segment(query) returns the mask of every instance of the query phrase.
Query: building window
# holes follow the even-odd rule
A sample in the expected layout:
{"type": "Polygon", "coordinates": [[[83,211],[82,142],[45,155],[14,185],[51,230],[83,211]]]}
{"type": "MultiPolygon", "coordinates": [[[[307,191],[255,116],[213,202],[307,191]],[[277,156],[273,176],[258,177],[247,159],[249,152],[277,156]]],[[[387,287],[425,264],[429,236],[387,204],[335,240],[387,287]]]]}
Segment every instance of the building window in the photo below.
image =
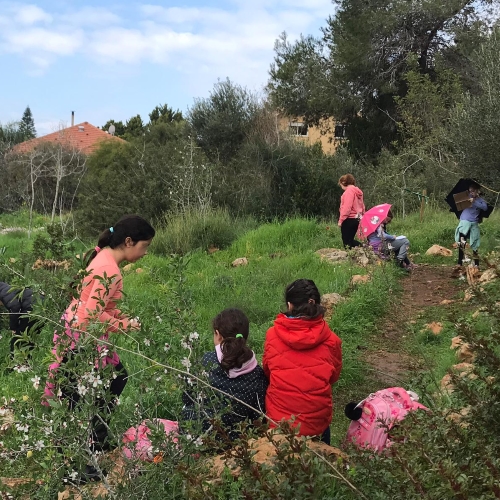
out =
{"type": "Polygon", "coordinates": [[[301,136],[308,136],[308,126],[305,124],[301,122],[290,122],[290,131],[292,135],[301,136]]]}
{"type": "Polygon", "coordinates": [[[346,130],[346,125],[344,124],[336,124],[335,126],[334,135],[335,139],[344,139],[347,137],[346,130]]]}

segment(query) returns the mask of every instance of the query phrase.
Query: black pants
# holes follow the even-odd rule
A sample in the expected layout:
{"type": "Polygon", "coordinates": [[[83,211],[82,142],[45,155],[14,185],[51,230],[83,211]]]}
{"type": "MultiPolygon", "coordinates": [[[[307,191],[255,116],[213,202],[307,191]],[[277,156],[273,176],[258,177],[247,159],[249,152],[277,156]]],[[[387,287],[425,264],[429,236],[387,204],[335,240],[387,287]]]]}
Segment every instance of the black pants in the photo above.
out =
{"type": "Polygon", "coordinates": [[[342,222],[341,227],[341,233],[343,244],[345,248],[350,248],[354,247],[361,246],[361,243],[354,239],[356,235],[359,225],[359,219],[355,218],[347,218],[342,222]]]}
{"type": "MultiPolygon", "coordinates": [[[[108,436],[108,426],[112,412],[115,406],[115,397],[119,397],[126,385],[128,374],[121,362],[113,369],[117,376],[111,380],[109,391],[110,396],[106,400],[102,398],[97,399],[95,404],[99,414],[95,415],[92,420],[92,442],[91,449],[94,451],[108,451],[114,448],[109,441],[108,436]]],[[[62,398],[67,399],[69,403],[69,409],[72,411],[76,409],[81,397],[76,389],[77,383],[77,379],[74,373],[64,367],[68,361],[67,357],[62,359],[60,370],[65,375],[66,381],[66,385],[61,388],[62,398]]]]}
{"type": "Polygon", "coordinates": [[[327,427],[323,433],[322,434],[320,440],[324,443],[328,445],[330,445],[331,441],[331,434],[330,427],[327,427]]]}
{"type": "MultiPolygon", "coordinates": [[[[463,264],[463,260],[465,256],[464,249],[466,244],[462,244],[462,240],[466,242],[470,234],[466,234],[460,233],[460,241],[458,245],[458,265],[462,266],[463,264]]],[[[479,256],[477,251],[473,251],[474,264],[479,267],[479,256]]]]}

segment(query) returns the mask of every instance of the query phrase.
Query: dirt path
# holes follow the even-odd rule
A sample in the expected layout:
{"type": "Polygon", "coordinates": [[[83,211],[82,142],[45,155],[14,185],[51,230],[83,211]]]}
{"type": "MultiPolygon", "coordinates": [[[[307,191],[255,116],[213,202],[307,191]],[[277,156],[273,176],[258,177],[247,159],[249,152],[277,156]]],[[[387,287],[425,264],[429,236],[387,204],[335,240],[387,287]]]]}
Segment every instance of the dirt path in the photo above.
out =
{"type": "Polygon", "coordinates": [[[403,289],[396,303],[379,328],[377,335],[372,338],[375,349],[366,351],[365,360],[374,370],[374,380],[382,386],[399,385],[398,381],[403,380],[407,377],[409,369],[418,368],[418,361],[411,358],[403,351],[402,347],[405,337],[408,333],[408,326],[427,308],[440,305],[445,306],[446,301],[453,301],[457,298],[457,294],[468,286],[463,282],[451,277],[451,266],[433,266],[424,264],[415,269],[408,277],[404,277],[401,283],[403,289]]]}

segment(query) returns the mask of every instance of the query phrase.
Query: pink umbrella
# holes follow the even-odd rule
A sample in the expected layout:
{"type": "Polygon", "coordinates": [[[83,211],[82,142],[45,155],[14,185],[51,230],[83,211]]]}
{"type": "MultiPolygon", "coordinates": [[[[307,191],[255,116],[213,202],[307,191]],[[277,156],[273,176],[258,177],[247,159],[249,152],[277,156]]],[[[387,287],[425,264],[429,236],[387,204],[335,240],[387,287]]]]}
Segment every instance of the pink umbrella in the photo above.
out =
{"type": "Polygon", "coordinates": [[[388,213],[392,205],[390,204],[381,204],[371,208],[367,211],[365,213],[361,219],[359,227],[359,233],[360,237],[367,237],[377,229],[387,216],[388,213]]]}

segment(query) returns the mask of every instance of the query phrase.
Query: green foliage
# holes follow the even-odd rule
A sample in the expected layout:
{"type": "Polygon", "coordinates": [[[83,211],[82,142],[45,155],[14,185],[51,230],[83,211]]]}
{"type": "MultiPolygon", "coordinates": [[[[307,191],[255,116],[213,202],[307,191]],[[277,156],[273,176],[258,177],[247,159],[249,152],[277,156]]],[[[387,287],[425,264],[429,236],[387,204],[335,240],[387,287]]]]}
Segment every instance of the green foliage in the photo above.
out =
{"type": "Polygon", "coordinates": [[[114,135],[119,136],[117,137],[122,137],[124,136],[126,131],[126,127],[123,123],[122,121],[108,120],[104,126],[103,125],[102,130],[108,132],[111,125],[115,125],[115,131],[114,135]]]}
{"type": "Polygon", "coordinates": [[[481,14],[481,6],[490,3],[486,1],[475,4],[467,0],[449,0],[437,3],[431,0],[416,2],[377,0],[368,3],[357,0],[335,0],[335,14],[328,18],[321,40],[303,36],[291,45],[283,35],[277,43],[275,61],[271,68],[269,85],[277,106],[288,114],[304,116],[310,123],[317,123],[326,116],[348,122],[348,147],[355,155],[373,157],[383,148],[390,148],[393,142],[398,139],[396,97],[406,97],[407,89],[404,76],[411,67],[412,53],[417,55],[417,72],[435,79],[436,61],[441,60],[444,68],[450,68],[463,80],[469,81],[470,47],[483,37],[486,30],[487,21],[481,14]]]}
{"type": "Polygon", "coordinates": [[[178,122],[183,120],[182,112],[178,110],[175,111],[166,104],[161,105],[157,105],[149,115],[150,120],[150,124],[167,123],[174,122],[174,121],[178,122]]]}
{"type": "Polygon", "coordinates": [[[183,255],[200,248],[205,251],[209,249],[222,249],[228,247],[244,229],[248,227],[250,220],[238,221],[231,217],[227,210],[221,209],[211,209],[204,211],[195,208],[191,208],[184,212],[176,214],[166,214],[160,222],[161,226],[157,232],[150,249],[155,253],[161,255],[179,254],[183,255]]]}
{"type": "Polygon", "coordinates": [[[477,75],[478,95],[470,94],[465,96],[463,103],[455,108],[450,117],[447,137],[447,141],[453,153],[459,169],[464,176],[476,178],[498,192],[500,177],[497,153],[494,146],[500,138],[499,116],[500,110],[500,60],[499,56],[500,38],[500,32],[497,28],[475,54],[474,66],[477,75]]]}
{"type": "Polygon", "coordinates": [[[19,133],[22,137],[24,142],[25,141],[36,137],[36,133],[35,124],[30,107],[27,106],[19,123],[19,133]]]}
{"type": "Polygon", "coordinates": [[[197,143],[211,160],[226,162],[236,155],[248,134],[260,105],[255,95],[239,85],[233,83],[228,79],[216,83],[208,98],[195,100],[195,104],[189,110],[187,119],[192,129],[193,136],[197,143]]]}

